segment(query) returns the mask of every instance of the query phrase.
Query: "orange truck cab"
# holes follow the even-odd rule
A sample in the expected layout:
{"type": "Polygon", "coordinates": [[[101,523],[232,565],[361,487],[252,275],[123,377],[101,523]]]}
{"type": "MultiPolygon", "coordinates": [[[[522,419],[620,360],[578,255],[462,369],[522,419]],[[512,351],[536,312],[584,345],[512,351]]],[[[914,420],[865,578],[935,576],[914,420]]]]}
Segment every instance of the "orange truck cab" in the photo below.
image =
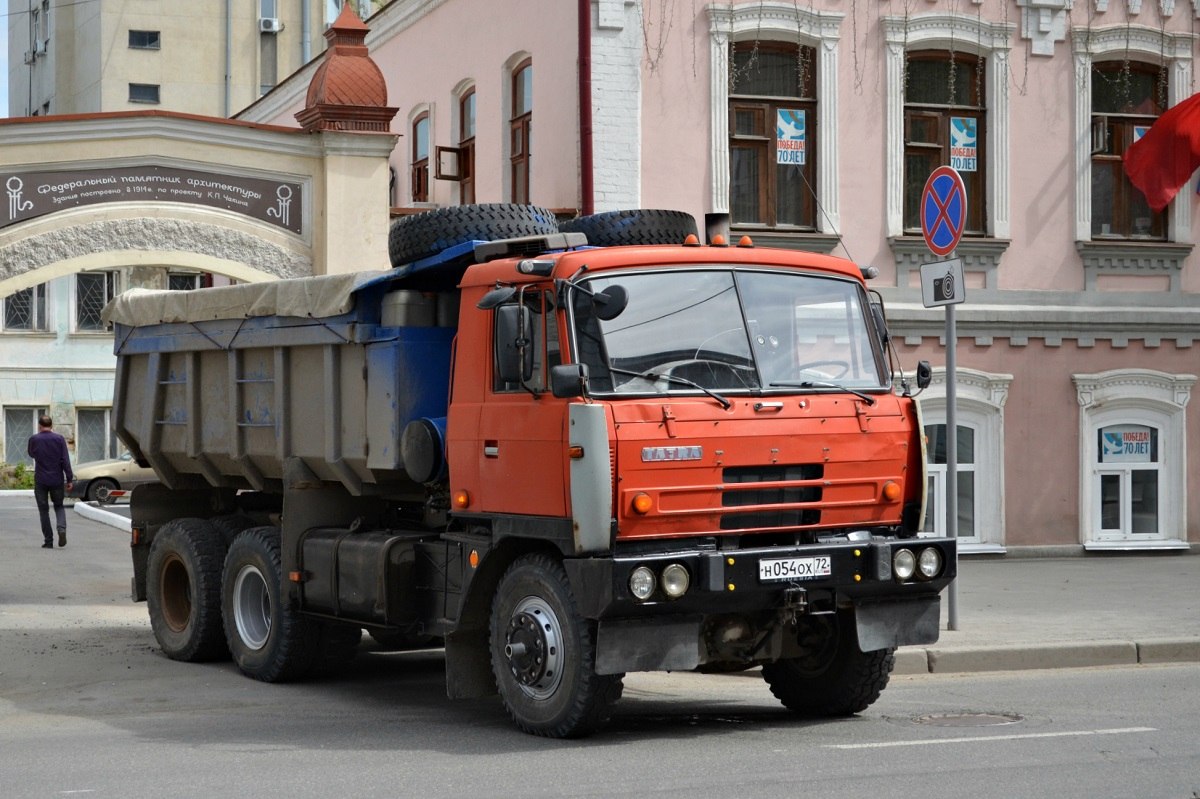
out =
{"type": "MultiPolygon", "coordinates": [[[[398,220],[392,231],[393,274],[353,289],[352,310],[321,322],[342,344],[314,326],[268,321],[256,339],[239,323],[249,349],[212,368],[233,376],[266,343],[260,365],[277,387],[250,403],[288,439],[265,437],[261,457],[250,440],[226,459],[185,457],[188,442],[222,439],[215,433],[181,431],[175,454],[143,416],[172,404],[168,398],[119,411],[118,432],[140,459],[163,464],[164,485],[134,494],[135,582],[150,601],[156,635],[172,657],[199,660],[170,636],[198,623],[181,607],[171,619],[174,579],[197,580],[185,546],[222,531],[224,570],[211,588],[224,616],[224,642],[243,672],[266,681],[299,676],[344,648],[348,630],[365,629],[378,639],[444,643],[449,695],[468,698],[498,692],[518,728],[559,738],[590,733],[608,716],[627,671],[760,669],[780,702],[803,716],[839,716],[862,711],[884,690],[897,646],[937,641],[940,593],[956,574],[955,541],[923,536],[925,453],[918,403],[890,348],[882,304],[865,286],[866,270],[837,257],[752,246],[700,245],[692,220],[674,212],[612,212],[559,225],[544,210],[522,206],[462,206],[398,220]],[[430,330],[415,331],[378,309],[380,280],[444,306],[448,287],[457,307],[430,330]],[[297,420],[296,383],[326,384],[326,434],[307,456],[297,420]],[[359,402],[369,413],[358,460],[350,413],[359,402]],[[440,249],[477,262],[417,270],[440,249]],[[285,635],[307,637],[312,654],[305,661],[285,635]]],[[[141,367],[173,386],[170,349],[212,349],[198,336],[181,345],[174,327],[138,326],[134,317],[117,327],[123,386],[141,367]]],[[[219,392],[234,421],[208,423],[246,425],[256,417],[219,392]]],[[[202,388],[183,389],[183,405],[205,415],[202,388]]],[[[209,356],[178,365],[195,380],[209,356]]],[[[928,384],[928,364],[920,365],[915,388],[928,384]]],[[[215,326],[205,338],[224,342],[215,326]]]]}

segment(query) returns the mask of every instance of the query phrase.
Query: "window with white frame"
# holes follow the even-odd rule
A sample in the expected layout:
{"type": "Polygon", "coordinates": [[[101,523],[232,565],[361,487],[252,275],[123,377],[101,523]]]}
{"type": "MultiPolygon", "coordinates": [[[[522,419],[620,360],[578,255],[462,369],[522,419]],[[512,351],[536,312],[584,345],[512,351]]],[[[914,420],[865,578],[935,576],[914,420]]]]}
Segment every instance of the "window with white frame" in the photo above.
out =
{"type": "MultiPolygon", "coordinates": [[[[956,491],[958,540],[968,552],[1002,552],[1005,540],[1004,487],[1004,409],[1012,376],[959,367],[956,371],[956,491]]],[[[936,368],[931,385],[919,397],[926,439],[928,480],[923,535],[945,536],[948,528],[946,499],[949,488],[946,386],[944,368],[936,368]]]]}
{"type": "MultiPolygon", "coordinates": [[[[949,480],[947,447],[948,443],[947,424],[941,423],[924,426],[927,445],[927,485],[925,522],[920,532],[940,537],[947,535],[947,496],[949,480]]],[[[979,537],[976,532],[975,511],[977,490],[975,467],[975,428],[963,425],[956,425],[956,479],[957,489],[956,496],[957,538],[978,543],[979,537]]]]}
{"type": "Polygon", "coordinates": [[[48,284],[43,283],[29,288],[17,291],[5,298],[4,305],[4,330],[11,332],[48,332],[46,296],[48,284]]]}
{"type": "Polygon", "coordinates": [[[1116,25],[1103,27],[1078,27],[1071,30],[1075,63],[1075,132],[1077,144],[1075,156],[1075,237],[1084,267],[1085,289],[1097,289],[1100,275],[1110,274],[1167,277],[1171,290],[1180,290],[1183,259],[1190,253],[1192,192],[1181,190],[1163,213],[1152,213],[1140,192],[1131,186],[1123,170],[1123,153],[1158,114],[1192,94],[1193,34],[1171,34],[1157,27],[1116,25]]]}
{"type": "Polygon", "coordinates": [[[45,407],[5,407],[4,412],[4,446],[3,461],[9,464],[18,464],[33,465],[33,460],[28,455],[28,439],[37,432],[38,417],[47,413],[45,407]]]}
{"type": "Polygon", "coordinates": [[[84,272],[76,274],[75,299],[75,330],[81,332],[98,332],[106,330],[102,318],[102,311],[106,304],[116,296],[118,276],[116,272],[106,271],[104,272],[84,272]]]}
{"type": "Polygon", "coordinates": [[[732,43],[730,106],[730,208],[732,225],[762,225],[814,230],[817,216],[815,191],[816,137],[815,57],[813,48],[790,42],[745,41],[732,43]]]}
{"type": "Polygon", "coordinates": [[[117,458],[117,439],[111,429],[110,408],[76,408],[76,460],[81,463],[100,460],[117,458]]]}
{"type": "Polygon", "coordinates": [[[1187,548],[1186,515],[1183,510],[1187,491],[1187,474],[1184,441],[1186,434],[1185,409],[1197,376],[1140,369],[1122,369],[1096,374],[1073,375],[1080,408],[1080,523],[1082,544],[1089,549],[1144,547],[1149,548],[1187,548]]]}
{"type": "MultiPolygon", "coordinates": [[[[731,212],[733,222],[794,226],[797,230],[834,233],[841,228],[837,173],[838,167],[837,106],[838,46],[844,13],[804,9],[789,0],[761,0],[757,3],[708,5],[710,27],[712,134],[711,170],[713,181],[709,204],[715,212],[731,212]],[[804,111],[806,169],[783,169],[778,165],[778,111],[804,111]],[[786,62],[795,66],[797,81],[790,88],[781,81],[786,62]]],[[[787,135],[796,141],[800,135],[794,125],[787,135]]]]}
{"type": "MultiPolygon", "coordinates": [[[[916,78],[925,86],[920,99],[926,110],[934,110],[931,92],[941,80],[947,93],[941,101],[949,100],[946,125],[954,124],[950,117],[985,120],[986,126],[975,134],[985,137],[977,142],[975,170],[979,172],[976,190],[984,200],[979,205],[984,216],[973,223],[978,234],[993,238],[1007,238],[1010,234],[1010,204],[1006,146],[1010,136],[1008,57],[1016,27],[1015,23],[995,23],[980,19],[977,15],[938,12],[901,17],[889,16],[882,19],[886,45],[886,200],[887,234],[890,238],[904,235],[907,222],[905,212],[917,175],[910,182],[906,176],[906,159],[911,155],[906,146],[906,119],[914,109],[906,106],[906,101],[919,87],[908,82],[916,78]],[[927,54],[942,53],[941,64],[922,62],[927,54]]],[[[949,149],[952,144],[950,127],[938,135],[949,149]]],[[[917,191],[923,188],[927,174],[920,179],[917,191]]],[[[971,132],[960,126],[960,138],[971,132]]]]}

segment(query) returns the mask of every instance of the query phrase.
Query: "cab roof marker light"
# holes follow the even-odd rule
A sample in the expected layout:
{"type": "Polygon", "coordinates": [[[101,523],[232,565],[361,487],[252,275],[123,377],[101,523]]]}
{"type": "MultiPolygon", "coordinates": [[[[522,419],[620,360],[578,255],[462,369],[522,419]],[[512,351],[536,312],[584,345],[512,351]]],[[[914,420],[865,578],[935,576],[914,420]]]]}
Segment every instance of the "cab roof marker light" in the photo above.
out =
{"type": "Polygon", "coordinates": [[[870,280],[878,277],[880,273],[878,268],[872,265],[870,266],[859,266],[860,272],[864,280],[870,280]]]}

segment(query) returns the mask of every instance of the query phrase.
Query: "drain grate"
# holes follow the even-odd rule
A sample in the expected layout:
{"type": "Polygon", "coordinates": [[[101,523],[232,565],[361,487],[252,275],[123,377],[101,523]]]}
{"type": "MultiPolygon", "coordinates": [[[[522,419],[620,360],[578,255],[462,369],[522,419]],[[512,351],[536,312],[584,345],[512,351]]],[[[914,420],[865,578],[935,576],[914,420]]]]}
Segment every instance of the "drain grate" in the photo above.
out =
{"type": "Polygon", "coordinates": [[[977,727],[998,726],[1018,723],[1024,720],[1023,716],[1013,713],[997,713],[974,712],[970,713],[944,714],[929,714],[913,718],[914,723],[931,726],[952,727],[977,727]]]}

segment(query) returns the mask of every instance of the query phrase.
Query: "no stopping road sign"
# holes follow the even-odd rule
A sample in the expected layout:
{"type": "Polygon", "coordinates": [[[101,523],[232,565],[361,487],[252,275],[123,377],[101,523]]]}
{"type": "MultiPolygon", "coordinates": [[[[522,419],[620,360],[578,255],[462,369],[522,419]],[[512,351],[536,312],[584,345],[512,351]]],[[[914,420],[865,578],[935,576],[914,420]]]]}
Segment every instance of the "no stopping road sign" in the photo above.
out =
{"type": "Polygon", "coordinates": [[[967,201],[964,183],[958,172],[949,166],[940,166],[931,173],[924,187],[920,202],[920,221],[925,242],[931,251],[939,257],[946,257],[957,247],[964,229],[967,210],[967,201]]]}

